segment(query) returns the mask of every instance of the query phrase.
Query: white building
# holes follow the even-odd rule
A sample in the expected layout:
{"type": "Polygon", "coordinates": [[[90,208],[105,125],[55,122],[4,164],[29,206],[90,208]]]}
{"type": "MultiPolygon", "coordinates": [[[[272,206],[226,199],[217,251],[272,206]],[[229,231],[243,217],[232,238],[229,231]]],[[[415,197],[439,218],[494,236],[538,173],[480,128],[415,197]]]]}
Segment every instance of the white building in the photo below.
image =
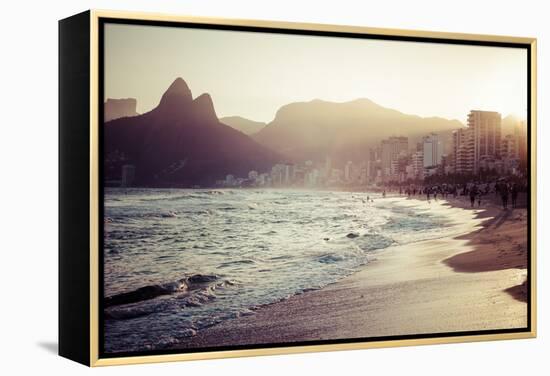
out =
{"type": "Polygon", "coordinates": [[[284,180],[284,175],[285,165],[281,164],[277,164],[273,166],[272,165],[271,176],[271,180],[273,185],[275,186],[279,186],[283,184],[284,180]]]}
{"type": "Polygon", "coordinates": [[[285,164],[284,167],[284,183],[285,185],[289,185],[292,183],[293,171],[293,166],[289,164],[285,164]]]}
{"type": "Polygon", "coordinates": [[[269,186],[271,182],[271,178],[269,174],[265,173],[263,173],[259,175],[256,181],[259,186],[269,186]]]}
{"type": "Polygon", "coordinates": [[[412,154],[411,161],[411,165],[412,169],[413,179],[423,179],[424,177],[424,165],[423,152],[421,151],[417,151],[412,154]]]}
{"type": "Polygon", "coordinates": [[[135,167],[136,166],[127,164],[128,165],[123,165],[122,169],[121,186],[122,187],[130,187],[133,185],[135,178],[135,167]]]}
{"type": "Polygon", "coordinates": [[[423,159],[423,167],[426,168],[436,166],[440,164],[443,152],[442,142],[437,134],[433,133],[429,135],[424,137],[422,141],[423,159]]]}
{"type": "Polygon", "coordinates": [[[226,175],[225,184],[227,186],[234,186],[236,182],[235,179],[234,175],[230,174],[227,174],[229,175],[226,175]]]}
{"type": "Polygon", "coordinates": [[[258,172],[254,170],[251,170],[248,174],[248,179],[254,181],[258,178],[258,172]]]}
{"type": "Polygon", "coordinates": [[[380,147],[380,161],[381,165],[382,175],[386,177],[390,177],[391,175],[395,175],[396,171],[396,163],[399,156],[408,153],[408,138],[403,136],[397,137],[394,136],[382,141],[380,147]]]}
{"type": "Polygon", "coordinates": [[[468,128],[461,128],[453,131],[453,140],[452,163],[454,172],[460,174],[469,174],[473,173],[474,163],[474,133],[472,129],[468,128]]]}
{"type": "Polygon", "coordinates": [[[344,180],[347,182],[351,182],[353,179],[353,163],[352,161],[348,161],[345,166],[344,171],[344,180]]]}
{"type": "Polygon", "coordinates": [[[472,130],[473,134],[473,168],[475,174],[483,167],[480,165],[482,161],[496,160],[500,159],[501,135],[501,114],[497,112],[487,111],[471,110],[468,116],[468,128],[472,130]]]}
{"type": "Polygon", "coordinates": [[[313,187],[319,186],[320,172],[318,169],[313,169],[311,170],[305,174],[305,182],[306,186],[313,187]]]}

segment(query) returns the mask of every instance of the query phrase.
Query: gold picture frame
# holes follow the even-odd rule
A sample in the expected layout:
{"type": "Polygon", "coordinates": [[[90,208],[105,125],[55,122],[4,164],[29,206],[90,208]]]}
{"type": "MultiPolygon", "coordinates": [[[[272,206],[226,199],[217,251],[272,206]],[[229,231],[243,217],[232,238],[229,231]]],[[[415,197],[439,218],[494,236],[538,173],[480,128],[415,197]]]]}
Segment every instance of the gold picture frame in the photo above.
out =
{"type": "Polygon", "coordinates": [[[100,366],[255,356],[423,345],[528,338],[536,338],[536,182],[536,126],[537,42],[535,38],[373,28],[368,27],[199,17],[149,13],[92,10],[60,21],[60,75],[63,76],[69,64],[79,64],[71,52],[76,48],[81,49],[84,54],[80,61],[85,61],[89,58],[88,64],[78,68],[77,73],[60,78],[60,167],[60,222],[60,355],[90,366],[100,366]],[[455,41],[477,43],[503,43],[524,45],[528,52],[529,70],[529,106],[528,110],[530,139],[529,146],[530,163],[529,286],[529,329],[506,333],[447,336],[425,336],[421,338],[393,339],[347,343],[332,343],[307,345],[253,348],[160,354],[102,357],[99,351],[101,338],[100,317],[100,224],[103,220],[98,209],[100,204],[100,126],[99,111],[102,86],[100,79],[100,46],[99,29],[102,21],[111,19],[148,24],[154,22],[212,25],[256,29],[261,29],[267,32],[271,29],[306,32],[363,35],[367,38],[374,35],[382,39],[429,41],[455,41]],[[70,124],[87,118],[85,134],[78,140],[73,140],[67,133],[70,124]],[[82,221],[73,221],[67,217],[71,213],[68,202],[79,198],[81,207],[82,221]],[[71,175],[71,168],[65,165],[69,158],[78,162],[77,168],[87,175],[88,179],[75,185],[75,180],[85,175],[71,175]],[[82,156],[78,158],[73,155],[76,151],[63,148],[69,142],[80,142],[79,147],[88,149],[86,161],[82,156]],[[86,291],[87,302],[75,299],[74,294],[86,291]],[[77,103],[81,107],[89,110],[76,113],[71,103],[77,103]],[[81,235],[77,240],[66,238],[69,231],[81,235]],[[90,247],[78,248],[78,256],[74,247],[88,242],[90,247]],[[90,90],[83,90],[81,83],[87,81],[90,90]],[[90,188],[82,195],[82,187],[88,184],[90,188]],[[86,279],[81,278],[87,267],[86,279]]]}

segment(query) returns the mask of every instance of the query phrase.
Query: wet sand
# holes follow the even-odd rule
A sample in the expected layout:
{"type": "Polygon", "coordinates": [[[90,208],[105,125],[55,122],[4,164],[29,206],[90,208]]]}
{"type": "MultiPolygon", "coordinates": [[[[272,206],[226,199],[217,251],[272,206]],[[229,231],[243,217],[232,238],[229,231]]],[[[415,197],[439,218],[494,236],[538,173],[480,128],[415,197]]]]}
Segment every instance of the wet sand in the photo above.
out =
{"type": "MultiPolygon", "coordinates": [[[[504,210],[496,203],[487,202],[485,211],[480,213],[480,217],[493,217],[485,222],[480,230],[458,237],[469,241],[468,245],[472,246],[474,250],[456,255],[443,261],[457,272],[468,272],[472,273],[510,269],[526,270],[528,265],[528,251],[527,210],[523,208],[504,210]]],[[[527,302],[527,284],[525,282],[505,290],[515,298],[523,302],[527,302]]],[[[468,208],[467,204],[461,200],[455,200],[452,204],[457,207],[468,208]]]]}
{"type": "Polygon", "coordinates": [[[527,244],[526,209],[502,211],[496,218],[488,222],[482,230],[469,234],[465,235],[459,238],[469,240],[468,244],[473,246],[475,250],[457,255],[444,261],[456,271],[461,272],[480,272],[507,269],[512,268],[523,269],[527,269],[527,244]]]}
{"type": "Polygon", "coordinates": [[[526,209],[518,209],[503,211],[492,204],[484,210],[461,209],[466,206],[465,200],[455,199],[446,203],[442,200],[433,203],[434,210],[447,210],[460,225],[460,235],[389,248],[378,252],[364,269],[336,283],[319,290],[311,291],[258,309],[253,315],[235,318],[204,330],[177,347],[183,348],[298,342],[303,341],[465,331],[522,328],[527,327],[527,310],[525,285],[527,256],[526,209]]]}

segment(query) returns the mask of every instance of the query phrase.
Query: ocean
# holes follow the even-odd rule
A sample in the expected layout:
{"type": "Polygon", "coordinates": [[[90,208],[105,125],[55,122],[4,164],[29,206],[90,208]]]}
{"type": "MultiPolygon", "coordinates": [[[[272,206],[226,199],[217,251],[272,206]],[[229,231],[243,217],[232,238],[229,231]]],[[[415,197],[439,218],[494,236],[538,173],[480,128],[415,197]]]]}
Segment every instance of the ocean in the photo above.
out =
{"type": "Polygon", "coordinates": [[[177,345],[205,328],[229,319],[252,314],[260,307],[334,283],[365,266],[387,247],[447,236],[459,232],[459,226],[441,205],[397,197],[383,198],[377,193],[330,191],[230,189],[211,190],[171,189],[127,189],[107,188],[105,194],[104,243],[104,285],[105,353],[157,350],[177,345]]]}

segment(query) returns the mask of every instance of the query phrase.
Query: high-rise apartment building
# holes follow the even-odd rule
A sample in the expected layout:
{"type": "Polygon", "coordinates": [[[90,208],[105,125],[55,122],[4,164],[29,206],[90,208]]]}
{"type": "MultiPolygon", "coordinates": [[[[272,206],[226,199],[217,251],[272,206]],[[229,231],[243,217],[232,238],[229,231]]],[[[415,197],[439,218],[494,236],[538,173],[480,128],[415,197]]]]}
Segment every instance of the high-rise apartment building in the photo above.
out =
{"type": "Polygon", "coordinates": [[[474,171],[474,131],[470,128],[461,128],[453,132],[453,136],[452,163],[454,172],[460,174],[472,174],[474,171]]]}
{"type": "Polygon", "coordinates": [[[403,153],[407,153],[408,149],[408,137],[399,136],[395,136],[381,142],[381,165],[382,173],[385,177],[391,175],[393,170],[395,170],[396,163],[399,155],[403,153]]]}
{"type": "Polygon", "coordinates": [[[471,110],[468,116],[468,128],[472,129],[474,145],[473,152],[473,167],[474,173],[478,173],[481,162],[483,161],[496,160],[500,158],[501,136],[501,114],[497,112],[487,111],[471,110]]]}
{"type": "Polygon", "coordinates": [[[440,164],[443,153],[443,146],[441,141],[438,135],[434,133],[430,134],[430,135],[423,137],[422,141],[423,161],[423,167],[427,168],[436,166],[440,164]]]}

